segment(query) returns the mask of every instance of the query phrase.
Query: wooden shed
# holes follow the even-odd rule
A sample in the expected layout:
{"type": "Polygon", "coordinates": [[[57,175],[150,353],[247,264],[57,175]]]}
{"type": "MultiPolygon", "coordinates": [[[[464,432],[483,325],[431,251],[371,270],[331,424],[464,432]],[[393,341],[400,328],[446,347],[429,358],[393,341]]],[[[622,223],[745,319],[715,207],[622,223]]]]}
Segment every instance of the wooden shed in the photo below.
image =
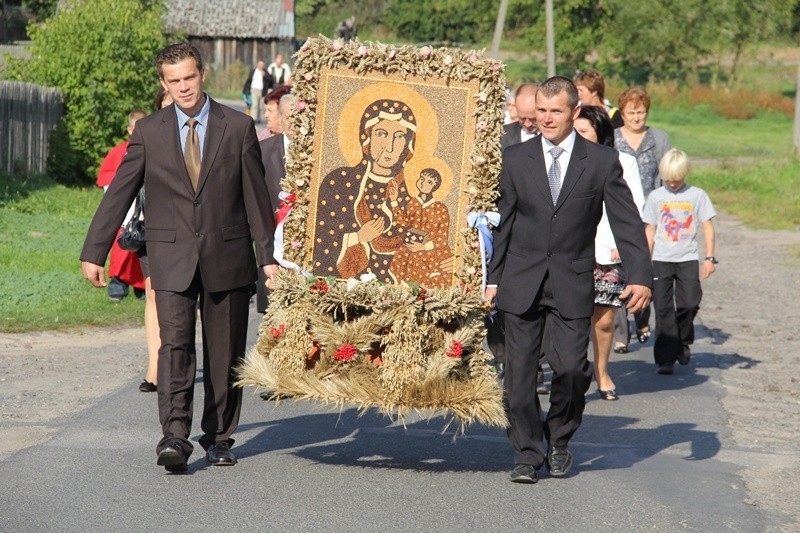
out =
{"type": "Polygon", "coordinates": [[[169,31],[181,32],[199,49],[204,59],[212,68],[220,70],[237,61],[253,67],[260,59],[269,64],[277,53],[282,53],[287,61],[295,51],[295,33],[294,0],[166,0],[165,4],[167,8],[166,26],[169,31]]]}

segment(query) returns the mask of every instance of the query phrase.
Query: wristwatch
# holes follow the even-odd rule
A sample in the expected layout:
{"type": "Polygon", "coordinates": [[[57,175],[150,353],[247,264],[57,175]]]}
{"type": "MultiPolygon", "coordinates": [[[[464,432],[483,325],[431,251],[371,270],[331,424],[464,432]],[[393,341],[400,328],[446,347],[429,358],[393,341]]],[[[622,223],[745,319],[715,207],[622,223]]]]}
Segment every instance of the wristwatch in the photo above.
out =
{"type": "Polygon", "coordinates": [[[709,256],[705,257],[705,260],[710,262],[715,265],[719,263],[719,261],[713,256],[709,256]]]}

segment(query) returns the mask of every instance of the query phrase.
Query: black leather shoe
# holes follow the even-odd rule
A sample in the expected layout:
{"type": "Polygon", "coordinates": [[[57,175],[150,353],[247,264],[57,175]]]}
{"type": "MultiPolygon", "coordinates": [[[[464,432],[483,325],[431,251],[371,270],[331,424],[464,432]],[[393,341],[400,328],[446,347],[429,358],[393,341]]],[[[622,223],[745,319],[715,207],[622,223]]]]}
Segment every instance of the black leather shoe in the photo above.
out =
{"type": "Polygon", "coordinates": [[[674,373],[674,366],[671,364],[663,364],[658,366],[657,373],[663,375],[670,375],[674,373]]]}
{"type": "Polygon", "coordinates": [[[525,464],[517,464],[510,475],[510,481],[517,483],[523,483],[532,484],[537,483],[538,479],[537,469],[533,465],[525,464]]]}
{"type": "Polygon", "coordinates": [[[566,446],[553,446],[548,449],[548,452],[546,457],[548,469],[551,476],[556,477],[563,477],[568,473],[572,465],[572,455],[568,447],[566,446]]]}
{"type": "Polygon", "coordinates": [[[217,466],[231,466],[236,464],[237,460],[235,456],[231,451],[229,445],[225,442],[221,442],[215,444],[208,448],[207,453],[207,462],[212,465],[217,466]]]}
{"type": "Polygon", "coordinates": [[[547,395],[550,393],[550,389],[545,385],[545,381],[544,374],[543,370],[540,368],[537,372],[537,378],[536,393],[540,395],[547,395]]]}
{"type": "Polygon", "coordinates": [[[186,472],[188,468],[186,455],[182,448],[176,443],[167,443],[161,450],[158,455],[157,465],[164,466],[166,471],[174,473],[186,472]]]}
{"type": "Polygon", "coordinates": [[[156,392],[157,390],[157,385],[148,381],[145,378],[139,386],[139,390],[142,392],[156,392]]]}
{"type": "Polygon", "coordinates": [[[687,345],[682,346],[682,353],[678,357],[678,363],[681,365],[688,365],[690,361],[691,357],[691,348],[687,345]]]}

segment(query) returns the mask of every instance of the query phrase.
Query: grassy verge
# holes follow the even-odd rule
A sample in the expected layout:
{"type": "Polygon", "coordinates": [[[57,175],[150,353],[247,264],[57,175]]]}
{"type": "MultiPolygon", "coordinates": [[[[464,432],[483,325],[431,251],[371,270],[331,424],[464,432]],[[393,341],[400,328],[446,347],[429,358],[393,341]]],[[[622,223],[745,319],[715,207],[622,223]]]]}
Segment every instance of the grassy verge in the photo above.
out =
{"type": "Polygon", "coordinates": [[[109,301],[105,290],[94,289],[81,276],[79,258],[81,248],[91,217],[102,195],[100,189],[74,189],[58,185],[46,179],[11,182],[0,178],[0,293],[0,331],[7,332],[68,329],[85,326],[105,326],[126,323],[134,324],[142,322],[144,304],[130,296],[117,306],[109,301]]]}
{"type": "Polygon", "coordinates": [[[797,177],[800,173],[800,160],[786,158],[778,160],[763,161],[753,165],[735,168],[718,167],[698,168],[692,171],[689,181],[706,190],[718,210],[723,210],[739,218],[752,227],[766,229],[800,229],[800,191],[797,187],[797,177]]]}
{"type": "Polygon", "coordinates": [[[727,119],[715,113],[703,105],[691,109],[681,108],[666,108],[653,107],[647,124],[668,131],[672,145],[685,151],[691,158],[716,159],[739,158],[786,158],[792,151],[792,121],[780,113],[765,113],[748,120],[735,120],[727,119]]]}

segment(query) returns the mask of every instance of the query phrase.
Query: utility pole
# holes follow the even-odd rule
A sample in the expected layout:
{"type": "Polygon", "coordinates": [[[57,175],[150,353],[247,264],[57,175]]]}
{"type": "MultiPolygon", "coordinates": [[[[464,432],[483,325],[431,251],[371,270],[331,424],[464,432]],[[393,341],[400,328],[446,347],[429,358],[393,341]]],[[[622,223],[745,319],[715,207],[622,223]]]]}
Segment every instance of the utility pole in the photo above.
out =
{"type": "Polygon", "coordinates": [[[493,58],[497,59],[499,55],[499,49],[504,27],[504,23],[506,16],[508,4],[508,0],[501,0],[498,13],[492,42],[491,55],[493,58]]]}
{"type": "Polygon", "coordinates": [[[800,65],[798,65],[796,84],[795,111],[793,131],[793,138],[796,156],[800,157],[800,65]]]}
{"type": "Polygon", "coordinates": [[[554,33],[553,10],[553,4],[552,0],[546,0],[545,4],[546,10],[546,36],[547,58],[547,67],[548,77],[555,76],[556,72],[555,63],[555,40],[554,33]]]}

